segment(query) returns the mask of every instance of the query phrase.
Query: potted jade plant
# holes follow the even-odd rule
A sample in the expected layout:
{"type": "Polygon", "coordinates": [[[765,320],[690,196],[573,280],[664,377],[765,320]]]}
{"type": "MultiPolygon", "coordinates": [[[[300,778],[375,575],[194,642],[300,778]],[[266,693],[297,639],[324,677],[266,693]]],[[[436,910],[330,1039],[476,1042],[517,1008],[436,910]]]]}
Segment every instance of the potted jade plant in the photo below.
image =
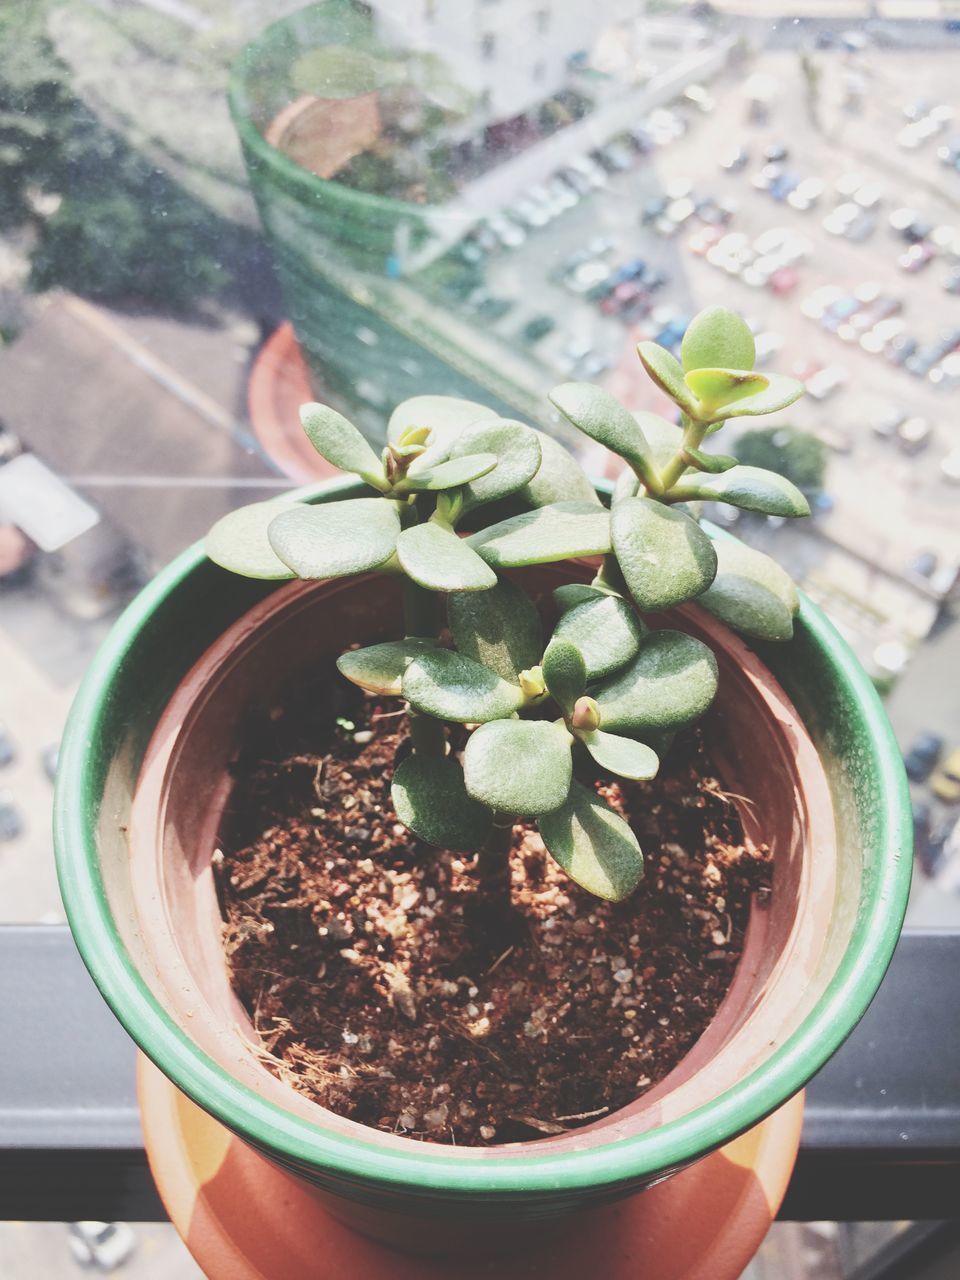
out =
{"type": "MultiPolygon", "coordinates": [[[[609,495],[597,494],[571,455],[538,430],[472,402],[423,395],[397,407],[380,453],[333,408],[305,405],[301,424],[319,454],[353,478],[231,512],[134,602],[92,668],[69,721],[57,791],[57,846],[64,897],[80,950],[119,1018],[172,1084],[244,1142],[309,1189],[338,1220],[369,1236],[427,1253],[539,1235],[535,1225],[648,1188],[755,1125],[795,1095],[855,1025],[879,984],[900,929],[909,879],[908,811],[899,756],[872,686],[840,639],[774,560],[701,523],[706,500],[783,518],[808,515],[806,499],[790,482],[709,447],[728,418],[776,412],[801,395],[799,382],[754,371],[754,339],[739,316],[715,306],[692,320],[678,359],[652,342],[637,349],[646,371],[676,404],[678,421],[625,410],[606,390],[570,382],[549,393],[554,409],[625,463],[609,495]]],[[[213,1177],[243,1237],[253,1202],[231,1156],[213,1177]]],[[[161,1184],[166,1128],[146,1107],[145,1122],[161,1184]]],[[[796,1149],[796,1132],[779,1154],[781,1192],[796,1149]]],[[[301,1274],[272,1254],[275,1275],[301,1274]]]]}

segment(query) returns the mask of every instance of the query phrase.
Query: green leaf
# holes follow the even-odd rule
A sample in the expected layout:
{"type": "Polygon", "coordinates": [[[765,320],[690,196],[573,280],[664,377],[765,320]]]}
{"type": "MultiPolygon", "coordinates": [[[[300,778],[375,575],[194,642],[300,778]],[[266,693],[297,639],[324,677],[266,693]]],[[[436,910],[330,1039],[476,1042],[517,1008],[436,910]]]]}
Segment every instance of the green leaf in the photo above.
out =
{"type": "Polygon", "coordinates": [[[310,51],[295,59],[290,72],[292,85],[301,93],[332,99],[351,98],[401,82],[406,74],[402,65],[395,60],[379,59],[364,50],[348,45],[330,44],[310,51]]]}
{"type": "Polygon", "coordinates": [[[477,506],[506,497],[529,483],[536,474],[541,462],[541,446],[536,431],[522,423],[510,420],[501,419],[493,421],[477,423],[465,429],[451,449],[450,458],[456,458],[470,454],[491,453],[497,457],[496,466],[488,473],[468,484],[464,494],[463,512],[467,512],[477,506]]]}
{"type": "Polygon", "coordinates": [[[542,660],[542,671],[547,690],[563,711],[565,716],[569,716],[577,699],[583,694],[586,685],[587,673],[583,657],[575,645],[566,640],[553,638],[548,645],[542,660]]]}
{"type": "Polygon", "coordinates": [[[451,650],[438,648],[421,654],[407,667],[402,679],[402,694],[415,709],[436,717],[462,723],[482,723],[510,716],[524,704],[524,696],[518,684],[509,682],[475,661],[451,650]]]}
{"type": "Polygon", "coordinates": [[[302,505],[287,499],[273,499],[268,501],[250,504],[230,512],[216,522],[206,536],[204,547],[207,556],[221,567],[245,577],[267,580],[285,580],[295,576],[291,569],[277,557],[270,544],[267,534],[268,527],[279,514],[296,509],[302,505]]]}
{"type": "Polygon", "coordinates": [[[741,543],[725,540],[717,543],[718,572],[713,584],[699,599],[698,603],[737,631],[754,638],[773,641],[788,641],[793,633],[793,619],[799,608],[799,594],[789,575],[770,557],[741,543]]]}
{"type": "Polygon", "coordinates": [[[496,575],[471,547],[452,530],[434,521],[429,521],[403,530],[399,536],[396,549],[400,564],[406,574],[422,586],[434,591],[484,591],[496,586],[496,575]]]}
{"type": "Polygon", "coordinates": [[[530,482],[518,491],[517,497],[531,507],[538,508],[561,502],[571,501],[601,505],[600,500],[588,478],[571,452],[552,437],[535,429],[541,448],[541,461],[539,469],[530,482]]]}
{"type": "Polygon", "coordinates": [[[618,598],[617,593],[607,588],[591,584],[572,583],[563,585],[554,589],[552,593],[555,604],[562,615],[567,611],[587,602],[606,599],[611,597],[618,598]]]}
{"type": "Polygon", "coordinates": [[[517,681],[520,672],[538,664],[542,651],[541,623],[538,611],[524,591],[506,579],[499,581],[488,591],[466,593],[452,592],[447,599],[448,620],[454,644],[458,651],[510,681],[517,681]]]}
{"type": "Polygon", "coordinates": [[[611,517],[612,540],[618,563],[631,593],[641,611],[666,609],[698,595],[710,584],[716,573],[716,554],[710,539],[690,516],[648,498],[638,497],[624,500],[613,509],[611,517]]]}
{"type": "Polygon", "coordinates": [[[577,428],[622,457],[642,475],[655,475],[650,447],[635,417],[622,406],[610,392],[587,382],[569,382],[556,387],[548,394],[552,403],[577,428]]]}
{"type": "Polygon", "coordinates": [[[423,395],[407,399],[395,408],[388,421],[387,438],[393,444],[399,443],[401,437],[409,428],[426,427],[430,430],[429,448],[424,457],[429,459],[430,464],[441,461],[448,456],[450,450],[465,428],[479,421],[496,420],[499,416],[496,411],[481,403],[451,396],[423,395]]]}
{"type": "Polygon", "coordinates": [[[705,408],[711,417],[716,416],[716,411],[731,403],[745,400],[765,390],[769,385],[769,380],[764,374],[721,368],[700,368],[689,372],[684,376],[687,384],[701,402],[701,416],[705,408]]]}
{"type": "Polygon", "coordinates": [[[300,408],[300,421],[309,440],[318,453],[341,470],[358,474],[375,487],[385,489],[386,483],[382,462],[360,431],[343,416],[328,406],[320,403],[307,403],[300,408]]]}
{"type": "Polygon", "coordinates": [[[605,553],[610,550],[610,514],[602,507],[582,502],[561,502],[520,514],[473,534],[467,541],[483,559],[496,568],[508,568],[605,553]]]}
{"type": "Polygon", "coordinates": [[[646,629],[628,603],[620,597],[610,594],[598,593],[596,597],[584,601],[562,614],[554,630],[554,640],[560,639],[571,642],[581,654],[589,680],[609,674],[634,658],[646,629]]]}
{"type": "Polygon", "coordinates": [[[594,792],[574,781],[565,805],[540,819],[538,826],[547,849],[572,880],[597,897],[616,902],[623,901],[636,889],[643,875],[643,856],[637,839],[629,825],[594,792]]]}
{"type": "Polygon", "coordinates": [[[792,378],[777,374],[767,375],[769,385],[764,389],[741,400],[734,401],[724,406],[723,413],[725,419],[741,416],[759,416],[775,412],[792,404],[803,395],[805,389],[802,383],[792,378]]]}
{"type": "Polygon", "coordinates": [[[720,501],[746,510],[784,517],[797,517],[810,515],[810,508],[807,499],[793,483],[778,473],[760,468],[742,465],[738,465],[722,474],[707,476],[684,476],[670,492],[670,498],[679,501],[702,500],[720,501]]]}
{"type": "Polygon", "coordinates": [[[415,491],[436,490],[444,490],[465,485],[493,471],[497,464],[497,456],[492,453],[481,453],[468,456],[454,458],[421,468],[418,461],[412,465],[403,482],[407,488],[415,491]]]}
{"type": "Polygon", "coordinates": [[[627,668],[609,677],[591,690],[600,708],[602,728],[643,738],[649,733],[675,729],[696,720],[709,706],[716,692],[718,677],[716,658],[708,647],[691,636],[672,630],[653,631],[642,641],[638,654],[627,668]]]}
{"type": "Polygon", "coordinates": [[[678,425],[656,414],[640,410],[633,415],[640,426],[648,442],[656,466],[660,471],[669,463],[680,449],[683,441],[683,431],[678,425]]]}
{"type": "Polygon", "coordinates": [[[620,472],[615,482],[611,497],[611,507],[616,506],[620,501],[637,495],[640,485],[640,481],[636,474],[628,467],[620,472]]]}
{"type": "Polygon", "coordinates": [[[597,764],[608,771],[632,780],[647,780],[656,776],[660,764],[658,754],[645,743],[598,729],[587,733],[581,733],[579,737],[597,764]]]}
{"type": "Polygon", "coordinates": [[[544,721],[498,720],[481,726],[470,735],[464,753],[464,775],[468,793],[498,812],[523,816],[537,816],[558,808],[563,804],[569,791],[572,775],[571,738],[563,726],[544,721]]]}
{"type": "Polygon", "coordinates": [[[394,808],[400,821],[419,838],[432,845],[458,852],[470,852],[482,847],[489,836],[494,816],[487,807],[467,794],[461,766],[453,757],[435,757],[415,753],[402,760],[395,769],[391,792],[394,808]]]}
{"type": "Polygon", "coordinates": [[[701,471],[711,474],[720,474],[738,465],[738,460],[730,455],[708,453],[700,449],[692,448],[688,446],[685,450],[686,455],[695,462],[701,471]]]}
{"type": "Polygon", "coordinates": [[[312,506],[301,506],[276,517],[269,526],[268,533],[270,544],[277,556],[302,579],[317,579],[349,575],[377,568],[393,556],[400,530],[400,519],[393,501],[381,498],[338,501],[312,506]]]}
{"type": "Polygon", "coordinates": [[[337,659],[337,666],[342,675],[360,687],[374,693],[400,696],[402,675],[411,661],[420,654],[437,647],[437,640],[426,638],[408,637],[402,640],[386,642],[345,652],[337,659]]]}
{"type": "Polygon", "coordinates": [[[684,382],[684,372],[682,366],[670,352],[653,341],[645,341],[638,344],[637,351],[641,361],[652,380],[673,399],[683,411],[689,414],[694,413],[697,407],[696,399],[684,382]]]}
{"type": "Polygon", "coordinates": [[[713,306],[703,310],[694,317],[687,329],[681,344],[681,358],[684,370],[718,367],[748,371],[754,369],[756,350],[753,335],[745,321],[736,313],[721,306],[713,306]]]}

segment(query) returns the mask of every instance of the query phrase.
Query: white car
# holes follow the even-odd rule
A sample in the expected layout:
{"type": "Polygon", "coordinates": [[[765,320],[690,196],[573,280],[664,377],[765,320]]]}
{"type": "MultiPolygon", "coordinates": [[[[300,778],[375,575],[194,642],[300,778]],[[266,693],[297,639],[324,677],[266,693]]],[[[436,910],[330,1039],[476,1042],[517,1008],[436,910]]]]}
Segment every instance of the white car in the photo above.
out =
{"type": "Polygon", "coordinates": [[[802,301],[800,307],[801,313],[808,318],[814,320],[820,320],[827,310],[844,295],[844,290],[837,286],[827,285],[815,290],[802,301]]]}
{"type": "Polygon", "coordinates": [[[527,236],[521,226],[503,214],[494,214],[487,219],[487,225],[500,244],[506,248],[517,248],[524,244],[527,236]]]}
{"type": "Polygon", "coordinates": [[[807,393],[816,401],[823,401],[830,397],[846,384],[848,377],[846,369],[839,365],[830,365],[813,374],[805,383],[807,393]]]}

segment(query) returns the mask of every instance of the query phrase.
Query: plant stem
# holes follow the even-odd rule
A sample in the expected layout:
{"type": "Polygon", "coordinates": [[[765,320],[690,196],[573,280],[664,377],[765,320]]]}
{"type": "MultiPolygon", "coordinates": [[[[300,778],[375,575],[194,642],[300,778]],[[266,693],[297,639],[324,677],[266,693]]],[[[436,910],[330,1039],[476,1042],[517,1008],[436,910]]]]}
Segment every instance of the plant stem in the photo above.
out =
{"type": "MultiPolygon", "coordinates": [[[[402,592],[405,634],[409,637],[434,638],[439,634],[437,601],[433,593],[404,575],[402,582],[402,592]]],[[[443,721],[418,712],[408,705],[407,709],[410,736],[415,752],[435,756],[443,756],[447,750],[443,721]]],[[[402,523],[405,528],[419,522],[419,515],[413,502],[402,513],[402,523]]]]}
{"type": "Polygon", "coordinates": [[[675,485],[691,462],[686,451],[691,448],[696,449],[700,447],[708,429],[712,424],[708,422],[702,422],[686,419],[681,447],[660,473],[664,495],[668,494],[670,489],[675,485]]]}
{"type": "Polygon", "coordinates": [[[478,853],[476,870],[479,892],[487,904],[499,910],[509,908],[511,897],[511,876],[509,856],[513,840],[513,818],[505,815],[499,815],[485,844],[478,853]]]}

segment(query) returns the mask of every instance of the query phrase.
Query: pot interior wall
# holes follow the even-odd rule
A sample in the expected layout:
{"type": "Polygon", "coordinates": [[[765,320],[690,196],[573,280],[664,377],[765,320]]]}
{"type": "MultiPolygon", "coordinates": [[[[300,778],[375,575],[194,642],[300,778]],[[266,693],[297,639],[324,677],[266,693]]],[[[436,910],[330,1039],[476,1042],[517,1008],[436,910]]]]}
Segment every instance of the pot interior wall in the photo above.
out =
{"type": "MultiPolygon", "coordinates": [[[[399,633],[400,595],[394,582],[380,578],[283,586],[249,611],[207,651],[175,693],[146,752],[130,827],[131,862],[110,861],[109,887],[129,932],[149,940],[139,951],[144,980],[200,1047],[225,1069],[287,1110],[331,1129],[388,1145],[408,1146],[411,1140],[374,1132],[323,1110],[272,1076],[254,1051],[259,1039],[229,986],[219,936],[219,913],[210,862],[231,788],[229,769],[242,719],[251,706],[272,706],[323,658],[333,657],[353,642],[370,643],[399,633]],[[131,919],[126,866],[130,868],[137,919],[131,919]]],[[[532,1155],[537,1149],[584,1148],[636,1134],[700,1107],[753,1070],[796,1028],[822,992],[850,935],[850,913],[836,912],[836,828],[829,790],[814,747],[783,693],[741,642],[697,609],[662,619],[699,635],[716,651],[721,670],[720,692],[711,714],[721,780],[729,791],[747,799],[739,805],[748,836],[773,846],[775,867],[770,903],[753,911],[741,964],[719,1013],[691,1052],[668,1077],[626,1109],[571,1134],[498,1149],[498,1154],[532,1155]]],[[[567,566],[545,566],[525,573],[526,585],[540,591],[590,572],[567,566]]],[[[455,1149],[456,1159],[483,1159],[484,1151],[455,1149]]],[[[858,866],[843,872],[849,886],[858,880],[858,866]]]]}

